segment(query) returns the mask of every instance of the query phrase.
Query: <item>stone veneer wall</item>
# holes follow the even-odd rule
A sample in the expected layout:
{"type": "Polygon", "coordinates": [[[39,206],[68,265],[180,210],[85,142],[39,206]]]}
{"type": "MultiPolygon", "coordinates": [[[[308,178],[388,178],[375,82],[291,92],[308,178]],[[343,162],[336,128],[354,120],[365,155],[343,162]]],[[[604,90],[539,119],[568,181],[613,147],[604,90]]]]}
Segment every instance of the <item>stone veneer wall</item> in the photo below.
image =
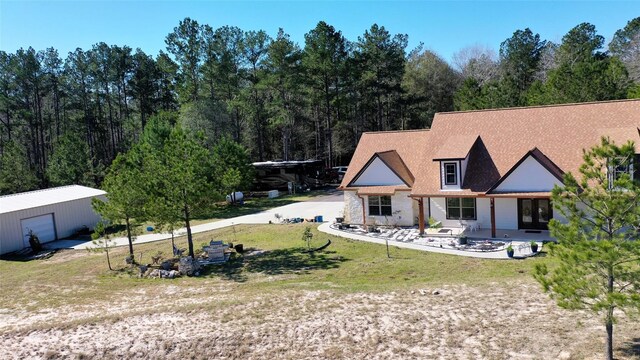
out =
{"type": "MultiPolygon", "coordinates": [[[[388,225],[411,226],[415,224],[415,219],[418,215],[414,208],[413,204],[415,201],[408,197],[409,192],[403,191],[399,191],[391,197],[393,216],[369,216],[368,211],[368,196],[364,196],[366,211],[368,219],[367,223],[369,223],[369,219],[374,219],[376,225],[388,225]]],[[[344,212],[345,222],[351,224],[362,224],[362,202],[355,191],[344,191],[344,212]]]]}
{"type": "Polygon", "coordinates": [[[356,191],[344,191],[344,211],[343,211],[345,223],[352,224],[363,224],[362,218],[361,199],[357,196],[356,191]]]}

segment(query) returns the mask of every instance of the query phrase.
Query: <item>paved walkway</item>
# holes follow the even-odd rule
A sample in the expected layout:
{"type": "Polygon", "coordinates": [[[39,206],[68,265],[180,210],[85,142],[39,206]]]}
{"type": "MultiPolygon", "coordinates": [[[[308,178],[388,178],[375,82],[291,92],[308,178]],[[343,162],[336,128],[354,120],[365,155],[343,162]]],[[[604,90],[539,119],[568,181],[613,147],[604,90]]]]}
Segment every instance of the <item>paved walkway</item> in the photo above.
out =
{"type": "MultiPolygon", "coordinates": [[[[343,206],[342,197],[334,195],[316,197],[311,201],[306,201],[294,203],[253,214],[192,226],[191,229],[193,234],[210,231],[238,224],[268,224],[269,221],[276,222],[275,213],[279,214],[284,218],[313,218],[319,215],[323,215],[323,220],[333,222],[336,217],[342,216],[343,206]]],[[[91,241],[69,240],[61,240],[45,244],[47,248],[61,248],[84,249],[96,247],[91,241]]],[[[149,233],[137,236],[134,244],[144,243],[170,239],[171,233],[149,233]]],[[[128,240],[125,236],[112,239],[115,246],[123,246],[128,245],[128,240]]],[[[186,235],[186,228],[182,228],[175,231],[175,236],[179,236],[186,235]]]]}
{"type": "MultiPolygon", "coordinates": [[[[443,248],[419,242],[408,242],[389,239],[388,241],[389,245],[396,246],[402,248],[439,253],[462,256],[491,259],[509,259],[505,250],[480,252],[481,251],[466,251],[443,247],[443,248]]],[[[317,228],[321,231],[333,235],[356,240],[380,244],[385,244],[387,241],[383,238],[357,234],[332,228],[330,223],[323,223],[317,228]]],[[[528,242],[522,242],[518,245],[515,240],[513,245],[515,257],[521,257],[532,256],[528,242]]],[[[538,243],[540,249],[542,249],[542,243],[538,243]]]]}
{"type": "MultiPolygon", "coordinates": [[[[385,239],[352,233],[331,228],[331,224],[336,217],[342,216],[343,210],[343,203],[341,194],[316,197],[311,201],[307,201],[294,203],[253,214],[192,226],[192,233],[196,234],[214,230],[238,224],[266,224],[270,222],[276,222],[275,214],[279,214],[284,218],[312,218],[318,215],[322,215],[325,222],[318,227],[320,231],[341,237],[385,245],[385,239]]],[[[508,259],[505,251],[490,251],[484,252],[459,250],[428,245],[423,241],[414,241],[412,237],[409,241],[404,237],[395,240],[389,239],[389,244],[396,247],[425,251],[478,258],[497,259],[508,259]]],[[[59,248],[84,249],[96,247],[91,241],[71,240],[58,240],[44,245],[48,248],[59,248]]],[[[171,233],[150,233],[137,236],[134,244],[138,244],[170,239],[171,233]]],[[[523,243],[522,247],[514,246],[516,256],[530,256],[531,252],[528,248],[528,243],[523,243]]],[[[129,240],[125,237],[111,239],[115,246],[127,246],[129,240]]],[[[186,235],[186,227],[176,230],[174,237],[186,235]]],[[[539,249],[543,248],[540,242],[539,249]]]]}

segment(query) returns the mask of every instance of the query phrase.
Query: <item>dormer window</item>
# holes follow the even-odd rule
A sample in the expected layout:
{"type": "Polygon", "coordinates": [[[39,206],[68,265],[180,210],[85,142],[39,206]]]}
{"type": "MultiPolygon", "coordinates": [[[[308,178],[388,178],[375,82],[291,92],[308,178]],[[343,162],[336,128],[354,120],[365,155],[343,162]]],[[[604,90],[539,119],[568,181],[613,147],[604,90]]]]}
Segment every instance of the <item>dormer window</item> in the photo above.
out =
{"type": "Polygon", "coordinates": [[[457,185],[457,181],[458,177],[457,172],[457,164],[455,163],[446,163],[444,164],[445,176],[445,185],[457,185]]]}
{"type": "Polygon", "coordinates": [[[634,166],[633,159],[628,160],[628,161],[624,158],[616,158],[608,167],[609,186],[612,187],[614,182],[622,177],[623,174],[628,174],[631,179],[634,179],[634,166]]]}

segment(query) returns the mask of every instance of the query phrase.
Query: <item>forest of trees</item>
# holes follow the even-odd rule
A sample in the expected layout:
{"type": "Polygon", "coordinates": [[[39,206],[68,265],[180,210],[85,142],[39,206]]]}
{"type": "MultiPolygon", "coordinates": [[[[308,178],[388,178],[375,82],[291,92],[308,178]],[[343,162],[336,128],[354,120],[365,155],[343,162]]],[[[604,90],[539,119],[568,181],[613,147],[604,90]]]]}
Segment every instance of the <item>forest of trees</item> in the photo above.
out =
{"type": "Polygon", "coordinates": [[[322,21],[304,36],[304,44],[294,43],[282,29],[273,38],[264,31],[246,31],[230,25],[215,29],[185,17],[165,38],[166,50],[154,56],[128,47],[97,43],[90,49],[77,49],[64,57],[55,49],[20,49],[14,53],[0,52],[0,194],[75,183],[99,187],[112,160],[138,143],[150,118],[159,113],[172,113],[185,131],[203,133],[205,145],[212,150],[223,137],[245,146],[253,161],[320,159],[330,166],[347,164],[363,131],[429,128],[435,112],[618,99],[640,97],[640,16],[622,25],[608,45],[593,24],[578,24],[565,35],[559,44],[544,40],[530,29],[518,30],[500,44],[499,54],[478,45],[459,50],[451,65],[436,53],[422,47],[407,49],[408,35],[393,34],[376,24],[351,42],[332,26],[322,21]]]}

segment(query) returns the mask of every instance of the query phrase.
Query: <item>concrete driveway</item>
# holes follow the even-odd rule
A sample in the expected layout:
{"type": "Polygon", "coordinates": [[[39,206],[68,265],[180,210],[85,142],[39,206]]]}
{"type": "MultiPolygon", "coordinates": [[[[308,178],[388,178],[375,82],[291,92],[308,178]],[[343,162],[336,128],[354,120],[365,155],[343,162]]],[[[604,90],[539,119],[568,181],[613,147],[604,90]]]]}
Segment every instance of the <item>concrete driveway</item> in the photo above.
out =
{"type": "MultiPolygon", "coordinates": [[[[311,200],[289,204],[284,206],[273,208],[262,212],[198,225],[191,227],[192,233],[200,233],[218,229],[238,224],[267,224],[270,222],[277,222],[275,214],[279,214],[284,218],[313,218],[319,215],[323,216],[324,222],[331,222],[337,217],[342,216],[343,210],[343,199],[342,192],[335,191],[327,195],[317,196],[311,200]]],[[[61,240],[45,244],[47,248],[54,248],[61,249],[65,248],[78,249],[84,249],[96,247],[91,241],[65,240],[61,240]]],[[[170,233],[150,233],[137,236],[134,244],[144,243],[168,239],[172,238],[170,233]]],[[[112,239],[115,246],[123,246],[128,245],[128,239],[124,237],[112,239]]],[[[179,236],[186,235],[186,228],[181,228],[175,232],[175,236],[179,236]]]]}

